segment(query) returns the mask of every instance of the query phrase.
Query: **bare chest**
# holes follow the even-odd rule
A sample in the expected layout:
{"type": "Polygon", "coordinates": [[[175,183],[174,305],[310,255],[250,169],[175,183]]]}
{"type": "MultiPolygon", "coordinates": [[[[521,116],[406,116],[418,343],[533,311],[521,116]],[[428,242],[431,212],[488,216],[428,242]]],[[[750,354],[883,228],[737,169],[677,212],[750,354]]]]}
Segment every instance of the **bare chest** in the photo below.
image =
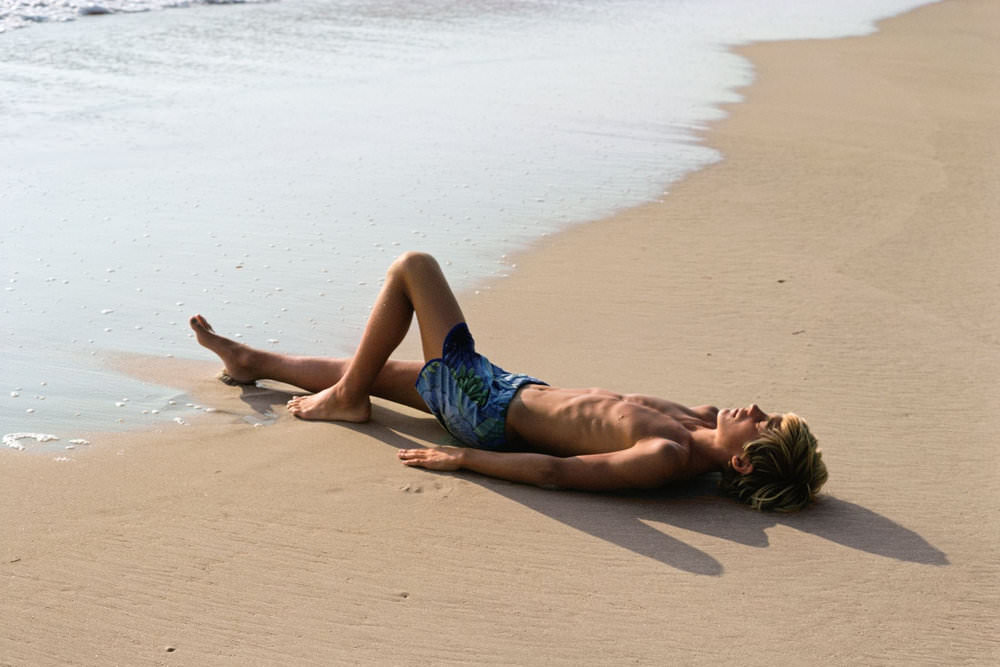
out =
{"type": "Polygon", "coordinates": [[[642,438],[659,437],[678,442],[686,442],[689,432],[677,418],[648,406],[626,400],[623,396],[599,390],[564,390],[547,388],[528,392],[521,392],[511,405],[508,414],[508,433],[534,450],[561,456],[608,452],[629,448],[642,438]]]}

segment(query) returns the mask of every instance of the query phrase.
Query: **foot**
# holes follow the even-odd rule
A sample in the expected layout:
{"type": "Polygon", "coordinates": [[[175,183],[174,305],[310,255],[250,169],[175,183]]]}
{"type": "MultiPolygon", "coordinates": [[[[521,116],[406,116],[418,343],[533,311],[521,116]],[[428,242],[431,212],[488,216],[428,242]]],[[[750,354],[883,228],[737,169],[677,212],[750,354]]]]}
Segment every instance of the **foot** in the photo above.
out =
{"type": "Polygon", "coordinates": [[[340,421],[359,423],[366,422],[370,419],[371,411],[371,403],[367,395],[361,400],[352,400],[342,395],[342,391],[339,385],[334,385],[316,394],[296,397],[287,402],[287,410],[296,417],[307,420],[340,421]]]}
{"type": "Polygon", "coordinates": [[[216,334],[211,326],[202,315],[198,314],[190,318],[189,323],[199,343],[219,356],[224,365],[225,369],[221,379],[228,384],[251,384],[261,377],[255,373],[255,359],[257,352],[249,347],[216,334]]]}

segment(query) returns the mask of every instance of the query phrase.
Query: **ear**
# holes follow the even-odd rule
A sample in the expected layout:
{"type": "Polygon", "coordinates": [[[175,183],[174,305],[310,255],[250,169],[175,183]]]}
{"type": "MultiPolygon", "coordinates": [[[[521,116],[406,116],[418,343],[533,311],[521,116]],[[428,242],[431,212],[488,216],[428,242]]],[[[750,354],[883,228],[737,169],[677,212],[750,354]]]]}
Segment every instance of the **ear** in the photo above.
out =
{"type": "Polygon", "coordinates": [[[735,471],[741,474],[748,474],[752,472],[754,468],[752,463],[744,455],[736,455],[731,458],[730,463],[735,471]]]}

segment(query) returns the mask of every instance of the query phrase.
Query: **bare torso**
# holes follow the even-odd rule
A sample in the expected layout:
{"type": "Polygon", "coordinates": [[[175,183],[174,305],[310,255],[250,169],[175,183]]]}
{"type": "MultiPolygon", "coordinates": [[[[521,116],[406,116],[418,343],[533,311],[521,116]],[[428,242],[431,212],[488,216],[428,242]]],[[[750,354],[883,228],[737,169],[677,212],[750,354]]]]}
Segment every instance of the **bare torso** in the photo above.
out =
{"type": "MultiPolygon", "coordinates": [[[[691,432],[697,428],[715,428],[718,409],[712,406],[689,407],[659,398],[639,395],[623,395],[601,389],[568,389],[539,385],[527,385],[520,390],[510,405],[507,416],[508,439],[512,442],[522,441],[533,450],[561,457],[612,452],[629,448],[647,441],[668,441],[687,454],[691,453],[691,432]]],[[[685,456],[686,466],[677,473],[684,477],[703,473],[712,468],[695,457],[685,456]]]]}

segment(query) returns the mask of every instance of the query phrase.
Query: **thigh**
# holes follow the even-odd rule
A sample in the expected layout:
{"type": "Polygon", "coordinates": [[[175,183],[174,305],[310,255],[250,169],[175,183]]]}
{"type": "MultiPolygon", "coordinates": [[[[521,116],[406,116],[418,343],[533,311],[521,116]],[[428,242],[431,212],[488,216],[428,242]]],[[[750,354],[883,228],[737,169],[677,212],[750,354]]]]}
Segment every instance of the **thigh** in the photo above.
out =
{"type": "Polygon", "coordinates": [[[389,359],[380,372],[372,388],[373,395],[423,411],[429,412],[427,405],[416,390],[416,384],[420,371],[425,363],[421,361],[395,360],[389,359]]]}
{"type": "Polygon", "coordinates": [[[418,321],[424,357],[426,361],[441,356],[444,340],[454,326],[465,321],[461,308],[437,261],[429,255],[421,253],[409,253],[401,259],[403,276],[409,297],[418,321]]]}

